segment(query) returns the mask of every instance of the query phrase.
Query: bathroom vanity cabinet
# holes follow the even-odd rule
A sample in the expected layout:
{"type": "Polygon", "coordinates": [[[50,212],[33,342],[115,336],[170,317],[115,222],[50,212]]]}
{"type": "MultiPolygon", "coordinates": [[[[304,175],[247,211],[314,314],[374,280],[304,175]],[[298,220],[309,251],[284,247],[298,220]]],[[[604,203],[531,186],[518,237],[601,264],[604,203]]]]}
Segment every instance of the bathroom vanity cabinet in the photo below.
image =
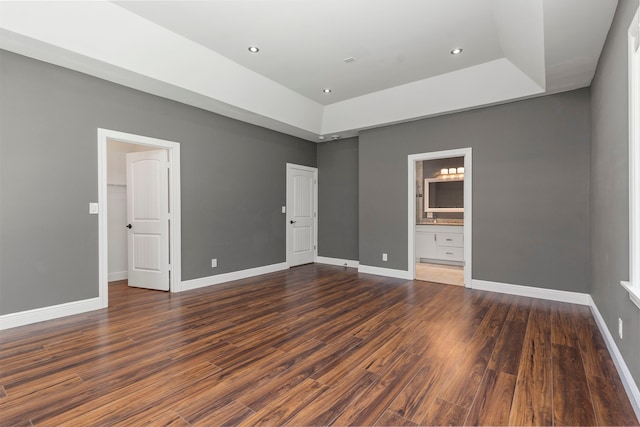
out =
{"type": "Polygon", "coordinates": [[[463,225],[416,225],[415,248],[416,263],[420,261],[456,265],[463,265],[464,259],[464,250],[463,225]]]}

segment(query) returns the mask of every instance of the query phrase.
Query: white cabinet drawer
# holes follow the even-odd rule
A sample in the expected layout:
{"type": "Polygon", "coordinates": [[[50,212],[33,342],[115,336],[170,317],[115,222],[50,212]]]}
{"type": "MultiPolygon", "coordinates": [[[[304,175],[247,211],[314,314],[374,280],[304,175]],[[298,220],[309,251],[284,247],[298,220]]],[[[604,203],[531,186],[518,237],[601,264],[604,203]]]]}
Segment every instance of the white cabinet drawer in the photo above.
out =
{"type": "Polygon", "coordinates": [[[464,249],[461,247],[455,247],[437,246],[437,258],[439,259],[451,261],[464,261],[464,249]]]}
{"type": "Polygon", "coordinates": [[[463,247],[463,234],[443,233],[437,233],[436,235],[437,245],[440,246],[452,247],[461,248],[463,247]]]}

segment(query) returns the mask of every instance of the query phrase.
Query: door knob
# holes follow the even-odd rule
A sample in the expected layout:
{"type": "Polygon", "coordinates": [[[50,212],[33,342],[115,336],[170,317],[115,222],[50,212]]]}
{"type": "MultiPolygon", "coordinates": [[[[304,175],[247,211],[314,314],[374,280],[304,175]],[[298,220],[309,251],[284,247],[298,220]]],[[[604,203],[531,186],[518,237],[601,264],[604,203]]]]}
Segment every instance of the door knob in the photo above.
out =
{"type": "Polygon", "coordinates": [[[294,220],[290,220],[290,224],[293,224],[297,222],[294,220]]]}
{"type": "Polygon", "coordinates": [[[133,227],[131,226],[133,225],[129,224],[125,226],[127,227],[126,228],[130,229],[133,227]]]}

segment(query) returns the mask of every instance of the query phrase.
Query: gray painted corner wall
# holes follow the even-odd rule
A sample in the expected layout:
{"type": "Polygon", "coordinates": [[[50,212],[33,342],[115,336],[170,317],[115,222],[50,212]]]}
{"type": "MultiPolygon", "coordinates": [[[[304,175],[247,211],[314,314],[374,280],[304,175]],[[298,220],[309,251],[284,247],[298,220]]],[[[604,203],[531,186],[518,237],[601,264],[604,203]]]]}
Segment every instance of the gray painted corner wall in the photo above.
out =
{"type": "Polygon", "coordinates": [[[96,297],[98,293],[98,216],[88,215],[88,202],[97,201],[97,127],[181,142],[182,244],[182,279],[186,280],[277,263],[285,262],[285,220],[280,207],[286,203],[286,162],[316,167],[316,144],[228,118],[5,51],[0,51],[0,203],[0,315],[96,297]],[[218,269],[210,268],[210,258],[218,257],[218,269]]]}
{"type": "Polygon", "coordinates": [[[587,88],[574,91],[381,128],[363,132],[359,139],[359,162],[360,264],[402,270],[407,270],[407,155],[468,147],[473,148],[473,278],[497,282],[587,293],[589,289],[589,193],[590,93],[587,88]],[[382,252],[389,253],[389,262],[381,262],[382,252]]]}
{"type": "Polygon", "coordinates": [[[342,140],[323,142],[317,145],[317,159],[319,172],[318,183],[318,202],[319,206],[318,225],[318,255],[333,258],[352,260],[358,260],[358,138],[351,138],[342,140]]]}
{"type": "Polygon", "coordinates": [[[628,293],[618,283],[629,278],[629,187],[628,169],[629,165],[628,146],[628,78],[627,33],[630,23],[639,4],[638,0],[620,0],[592,85],[591,211],[591,295],[617,344],[636,382],[640,387],[640,310],[629,299],[628,293]],[[618,317],[623,320],[625,327],[624,341],[618,338],[617,329],[618,317]]]}

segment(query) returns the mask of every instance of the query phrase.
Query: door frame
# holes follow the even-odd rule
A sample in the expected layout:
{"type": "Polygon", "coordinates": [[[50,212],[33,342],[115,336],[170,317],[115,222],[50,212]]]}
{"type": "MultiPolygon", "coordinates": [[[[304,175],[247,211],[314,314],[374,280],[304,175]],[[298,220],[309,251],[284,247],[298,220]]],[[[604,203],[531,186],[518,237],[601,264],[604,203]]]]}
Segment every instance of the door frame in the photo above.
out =
{"type": "Polygon", "coordinates": [[[416,176],[415,163],[418,161],[442,159],[456,157],[464,157],[464,223],[463,227],[464,245],[464,286],[468,288],[472,288],[472,147],[431,152],[408,155],[408,272],[411,280],[415,280],[416,274],[415,249],[416,211],[416,176]]]}
{"type": "Polygon", "coordinates": [[[286,228],[286,261],[287,267],[290,267],[290,247],[291,227],[289,227],[290,216],[289,218],[290,207],[289,192],[290,187],[289,176],[289,171],[294,168],[304,170],[309,172],[313,172],[314,182],[313,188],[314,214],[314,240],[313,263],[317,262],[317,256],[318,250],[317,246],[318,238],[318,168],[290,163],[286,163],[286,193],[285,197],[286,201],[285,230],[286,228]]]}
{"type": "Polygon", "coordinates": [[[99,265],[99,298],[101,307],[108,307],[108,225],[107,216],[108,212],[107,191],[107,144],[109,140],[138,145],[142,145],[167,150],[169,166],[169,196],[170,204],[169,251],[171,263],[170,268],[170,292],[180,292],[182,287],[181,278],[181,213],[180,182],[180,143],[107,129],[97,128],[98,164],[98,194],[99,212],[98,217],[99,265]]]}

